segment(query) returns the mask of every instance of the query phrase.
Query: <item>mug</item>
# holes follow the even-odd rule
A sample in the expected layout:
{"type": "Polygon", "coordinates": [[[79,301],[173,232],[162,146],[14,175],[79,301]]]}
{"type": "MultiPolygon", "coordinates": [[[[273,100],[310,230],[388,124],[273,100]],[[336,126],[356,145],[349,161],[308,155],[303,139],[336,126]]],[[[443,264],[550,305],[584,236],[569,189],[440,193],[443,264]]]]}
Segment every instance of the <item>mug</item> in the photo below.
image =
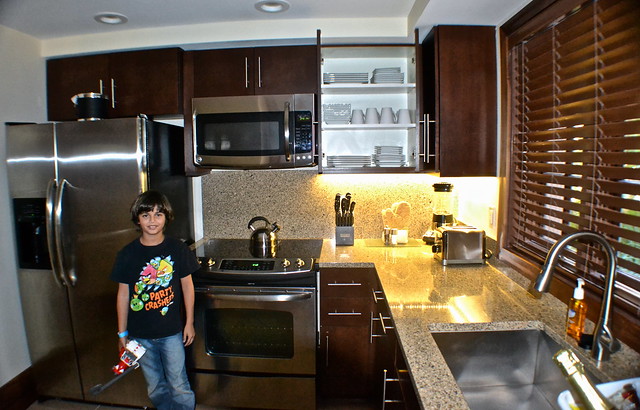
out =
{"type": "Polygon", "coordinates": [[[400,124],[411,124],[411,118],[409,109],[399,109],[397,113],[397,123],[400,124]]]}
{"type": "Polygon", "coordinates": [[[364,114],[362,110],[360,109],[355,109],[352,112],[351,124],[364,124],[365,120],[364,114]]]}
{"type": "Polygon", "coordinates": [[[391,124],[395,123],[395,116],[393,111],[391,107],[384,107],[381,110],[380,124],[391,124]]]}
{"type": "Polygon", "coordinates": [[[366,124],[378,124],[379,122],[379,116],[378,112],[376,108],[368,108],[367,107],[365,120],[366,124]]]}

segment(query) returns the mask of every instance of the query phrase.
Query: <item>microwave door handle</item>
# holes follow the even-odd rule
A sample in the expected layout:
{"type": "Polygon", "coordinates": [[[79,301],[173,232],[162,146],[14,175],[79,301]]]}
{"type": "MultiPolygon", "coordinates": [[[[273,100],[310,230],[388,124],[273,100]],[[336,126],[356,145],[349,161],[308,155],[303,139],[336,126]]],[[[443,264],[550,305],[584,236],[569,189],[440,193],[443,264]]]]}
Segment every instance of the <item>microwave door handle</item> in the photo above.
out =
{"type": "Polygon", "coordinates": [[[284,146],[285,150],[285,159],[287,162],[291,161],[290,137],[289,116],[290,118],[290,104],[287,100],[284,105],[284,136],[285,142],[284,146]]]}
{"type": "Polygon", "coordinates": [[[47,244],[52,271],[55,282],[60,286],[65,286],[66,284],[60,271],[57,258],[56,245],[56,240],[54,230],[54,225],[55,203],[56,193],[58,189],[58,185],[56,179],[51,179],[48,184],[46,199],[46,220],[45,220],[47,236],[47,244]]]}

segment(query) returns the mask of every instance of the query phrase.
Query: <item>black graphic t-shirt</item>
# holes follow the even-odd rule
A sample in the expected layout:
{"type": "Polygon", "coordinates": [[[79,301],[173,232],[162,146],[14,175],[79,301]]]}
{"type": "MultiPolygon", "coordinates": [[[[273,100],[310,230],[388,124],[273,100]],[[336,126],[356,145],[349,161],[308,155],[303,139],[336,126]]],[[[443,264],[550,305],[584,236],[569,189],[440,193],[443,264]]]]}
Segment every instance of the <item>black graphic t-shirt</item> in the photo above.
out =
{"type": "Polygon", "coordinates": [[[129,284],[129,298],[128,329],[130,337],[150,339],[166,337],[182,331],[183,327],[181,316],[182,296],[182,291],[180,279],[193,273],[200,267],[194,255],[183,242],[174,238],[166,237],[161,244],[154,246],[143,246],[138,238],[125,246],[118,254],[110,277],[114,282],[129,284]]]}

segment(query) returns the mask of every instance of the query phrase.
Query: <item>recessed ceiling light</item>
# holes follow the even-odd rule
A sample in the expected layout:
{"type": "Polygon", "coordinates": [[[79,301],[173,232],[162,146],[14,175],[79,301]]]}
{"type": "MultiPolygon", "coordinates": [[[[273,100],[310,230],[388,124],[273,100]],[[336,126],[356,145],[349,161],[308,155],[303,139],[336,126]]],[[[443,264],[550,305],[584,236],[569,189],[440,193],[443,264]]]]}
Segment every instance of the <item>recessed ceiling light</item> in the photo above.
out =
{"type": "Polygon", "coordinates": [[[262,0],[255,3],[255,8],[260,11],[268,13],[274,13],[283,12],[289,9],[290,6],[288,2],[284,0],[262,0]]]}
{"type": "Polygon", "coordinates": [[[101,23],[112,25],[123,24],[127,22],[128,18],[124,15],[119,13],[111,12],[105,12],[94,15],[94,20],[101,23]]]}

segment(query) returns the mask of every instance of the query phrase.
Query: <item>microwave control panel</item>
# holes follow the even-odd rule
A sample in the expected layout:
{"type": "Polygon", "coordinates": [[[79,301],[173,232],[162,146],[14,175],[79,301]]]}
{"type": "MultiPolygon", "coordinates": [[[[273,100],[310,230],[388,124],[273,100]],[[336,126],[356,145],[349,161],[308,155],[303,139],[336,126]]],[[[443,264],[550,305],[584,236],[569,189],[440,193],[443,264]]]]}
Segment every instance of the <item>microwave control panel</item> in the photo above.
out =
{"type": "Polygon", "coordinates": [[[294,151],[296,154],[311,153],[313,148],[312,115],[311,111],[295,111],[295,122],[294,151]]]}

